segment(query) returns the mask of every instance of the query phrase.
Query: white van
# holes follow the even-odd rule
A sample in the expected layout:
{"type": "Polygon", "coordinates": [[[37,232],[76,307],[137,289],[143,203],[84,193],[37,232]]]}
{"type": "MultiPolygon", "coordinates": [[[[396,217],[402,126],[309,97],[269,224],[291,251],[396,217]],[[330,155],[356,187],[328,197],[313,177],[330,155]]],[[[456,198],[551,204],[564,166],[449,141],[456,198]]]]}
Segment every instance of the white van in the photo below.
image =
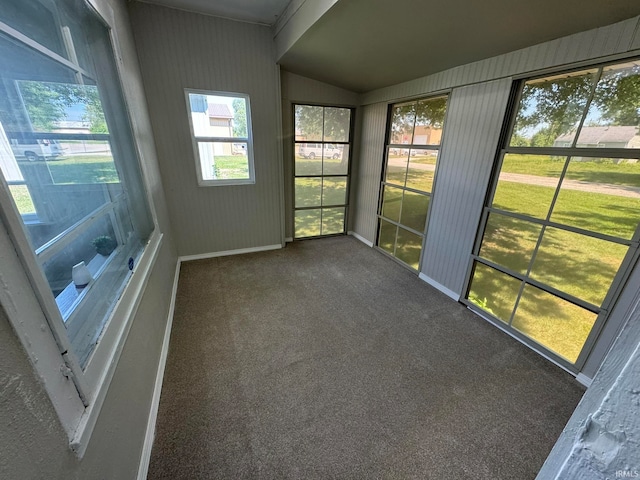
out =
{"type": "Polygon", "coordinates": [[[28,143],[19,143],[19,139],[11,138],[10,141],[12,150],[14,155],[17,160],[25,160],[32,162],[39,160],[54,159],[62,155],[63,154],[63,150],[59,143],[55,140],[42,139],[32,140],[23,140],[28,143]]]}
{"type": "MultiPolygon", "coordinates": [[[[317,158],[322,158],[323,154],[323,144],[319,143],[301,143],[299,146],[298,155],[304,158],[312,159],[317,158]]],[[[342,155],[342,146],[339,146],[331,144],[324,144],[324,157],[327,158],[339,159],[342,155]]]]}

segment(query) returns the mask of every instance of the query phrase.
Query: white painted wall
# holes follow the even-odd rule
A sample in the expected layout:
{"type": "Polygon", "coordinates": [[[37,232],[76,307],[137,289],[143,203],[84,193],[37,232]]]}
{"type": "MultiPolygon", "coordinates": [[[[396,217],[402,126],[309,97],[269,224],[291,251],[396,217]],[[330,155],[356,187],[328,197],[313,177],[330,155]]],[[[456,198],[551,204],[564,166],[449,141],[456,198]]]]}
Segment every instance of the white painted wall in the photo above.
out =
{"type": "Polygon", "coordinates": [[[184,256],[282,244],[284,212],[282,192],[282,159],[280,137],[280,95],[272,32],[268,27],[197,14],[139,2],[129,2],[138,53],[171,220],[174,226],[179,255],[184,256]],[[247,185],[198,187],[197,182],[195,153],[193,148],[184,88],[209,91],[245,93],[250,96],[254,150],[255,184],[247,185]]]}
{"type": "Polygon", "coordinates": [[[354,187],[357,194],[353,218],[352,230],[370,243],[375,243],[376,237],[378,202],[382,169],[384,146],[388,107],[386,103],[377,103],[362,107],[359,121],[362,122],[360,141],[360,154],[357,160],[358,168],[354,177],[354,187]]]}
{"type": "Polygon", "coordinates": [[[576,409],[551,453],[537,476],[539,480],[640,478],[640,381],[640,308],[636,305],[629,322],[618,339],[594,380],[576,409]]]}
{"type": "MultiPolygon", "coordinates": [[[[122,60],[122,81],[134,124],[134,129],[148,182],[147,186],[158,216],[159,228],[164,234],[163,244],[127,340],[85,455],[80,461],[69,447],[69,439],[28,356],[6,317],[5,310],[13,305],[0,305],[0,425],[0,478],[13,479],[61,478],[82,480],[101,479],[125,480],[135,478],[144,441],[167,316],[177,255],[160,177],[138,62],[125,3],[118,0],[95,0],[103,9],[113,9],[117,38],[122,60]]],[[[38,311],[40,307],[34,292],[27,288],[18,290],[16,285],[10,282],[6,285],[8,298],[20,298],[20,305],[27,305],[29,310],[38,311]]],[[[0,230],[0,244],[5,244],[9,239],[3,224],[0,230]]],[[[22,276],[21,270],[1,272],[5,278],[22,276]]]]}

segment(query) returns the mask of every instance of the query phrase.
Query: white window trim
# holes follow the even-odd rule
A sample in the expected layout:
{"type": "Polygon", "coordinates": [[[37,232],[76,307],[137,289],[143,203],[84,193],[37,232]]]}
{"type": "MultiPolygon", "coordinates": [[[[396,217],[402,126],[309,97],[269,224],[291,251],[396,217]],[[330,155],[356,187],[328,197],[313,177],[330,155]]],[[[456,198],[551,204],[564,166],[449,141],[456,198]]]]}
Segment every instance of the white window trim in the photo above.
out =
{"type": "Polygon", "coordinates": [[[197,181],[198,186],[214,186],[237,185],[244,185],[255,184],[254,154],[252,130],[250,98],[248,94],[232,92],[216,91],[186,88],[184,91],[185,99],[194,155],[197,181]],[[232,97],[245,99],[246,104],[247,137],[216,137],[196,136],[195,134],[191,112],[189,94],[194,94],[220,96],[232,97]],[[203,173],[201,167],[200,156],[198,146],[198,142],[247,143],[247,155],[249,179],[204,179],[203,173]]]}
{"type": "Polygon", "coordinates": [[[142,181],[154,228],[105,326],[99,342],[83,372],[71,351],[60,313],[36,259],[21,223],[21,217],[10,196],[7,184],[0,173],[0,258],[0,302],[46,391],[70,441],[70,446],[80,458],[84,455],[106,396],[133,321],[161,247],[163,235],[159,230],[157,217],[149,187],[150,175],[138,143],[139,130],[129,105],[133,95],[123,86],[124,68],[113,11],[107,3],[99,0],[85,0],[108,28],[119,81],[124,97],[125,108],[133,131],[135,149],[140,161],[142,181]]]}

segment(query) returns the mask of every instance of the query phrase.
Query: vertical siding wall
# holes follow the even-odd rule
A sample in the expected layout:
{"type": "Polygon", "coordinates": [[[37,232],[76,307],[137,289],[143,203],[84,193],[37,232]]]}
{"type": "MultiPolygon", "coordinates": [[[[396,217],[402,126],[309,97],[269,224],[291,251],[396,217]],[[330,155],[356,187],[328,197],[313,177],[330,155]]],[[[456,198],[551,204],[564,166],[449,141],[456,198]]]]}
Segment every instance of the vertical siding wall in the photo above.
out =
{"type": "Polygon", "coordinates": [[[239,22],[141,3],[133,1],[130,5],[131,16],[164,186],[175,231],[179,255],[195,255],[221,251],[281,244],[283,215],[282,194],[282,166],[278,140],[280,131],[278,69],[275,63],[272,30],[268,27],[239,22]],[[201,187],[197,185],[194,155],[184,94],[185,88],[246,93],[250,95],[256,181],[255,185],[201,187]]]}
{"type": "Polygon", "coordinates": [[[357,174],[354,178],[356,194],[355,215],[353,221],[353,231],[370,242],[374,243],[376,238],[378,199],[381,179],[386,125],[388,108],[386,103],[370,105],[361,108],[361,117],[362,126],[360,138],[360,155],[357,174]]]}
{"type": "Polygon", "coordinates": [[[422,273],[434,282],[459,295],[462,289],[465,275],[483,205],[510,91],[511,81],[506,79],[454,89],[449,97],[446,123],[434,192],[424,253],[422,273]]]}
{"type": "MultiPolygon", "coordinates": [[[[304,103],[335,106],[356,107],[359,103],[359,94],[321,82],[282,70],[281,71],[281,83],[283,138],[284,168],[285,223],[285,236],[288,240],[293,237],[293,161],[294,157],[293,146],[294,130],[292,110],[292,105],[296,103],[304,104],[304,103]]],[[[355,166],[353,165],[357,159],[357,150],[352,153],[352,173],[355,166]]],[[[351,192],[350,204],[353,205],[354,193],[353,188],[351,192]]],[[[357,131],[355,131],[354,148],[357,144],[357,131]]],[[[356,117],[360,114],[356,110],[356,117]]]]}
{"type": "Polygon", "coordinates": [[[509,92],[514,77],[547,68],[567,66],[582,61],[595,61],[618,54],[631,54],[636,49],[640,49],[640,16],[625,21],[562,38],[396,85],[362,94],[363,111],[358,183],[358,196],[354,232],[370,240],[374,240],[387,106],[395,101],[450,90],[449,105],[424,255],[423,270],[426,279],[455,297],[462,293],[468,260],[473,245],[498,144],[501,125],[506,111],[509,92]]]}

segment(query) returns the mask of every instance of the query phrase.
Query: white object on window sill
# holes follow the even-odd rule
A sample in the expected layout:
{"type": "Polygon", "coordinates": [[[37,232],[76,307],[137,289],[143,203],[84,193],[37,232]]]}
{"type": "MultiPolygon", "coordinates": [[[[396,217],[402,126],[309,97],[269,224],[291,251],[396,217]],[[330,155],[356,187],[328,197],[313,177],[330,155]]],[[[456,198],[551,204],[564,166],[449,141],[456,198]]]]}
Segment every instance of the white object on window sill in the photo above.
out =
{"type": "Polygon", "coordinates": [[[84,261],[80,262],[72,267],[72,279],[74,284],[78,289],[82,289],[86,287],[93,279],[92,275],[86,265],[84,261]]]}
{"type": "MultiPolygon", "coordinates": [[[[63,319],[66,323],[76,306],[85,295],[85,293],[90,287],[81,289],[77,288],[73,281],[61,291],[55,299],[55,300],[63,319]]],[[[102,271],[108,260],[112,258],[115,252],[115,250],[108,258],[101,255],[95,255],[85,267],[93,279],[97,278],[102,271]]]]}

